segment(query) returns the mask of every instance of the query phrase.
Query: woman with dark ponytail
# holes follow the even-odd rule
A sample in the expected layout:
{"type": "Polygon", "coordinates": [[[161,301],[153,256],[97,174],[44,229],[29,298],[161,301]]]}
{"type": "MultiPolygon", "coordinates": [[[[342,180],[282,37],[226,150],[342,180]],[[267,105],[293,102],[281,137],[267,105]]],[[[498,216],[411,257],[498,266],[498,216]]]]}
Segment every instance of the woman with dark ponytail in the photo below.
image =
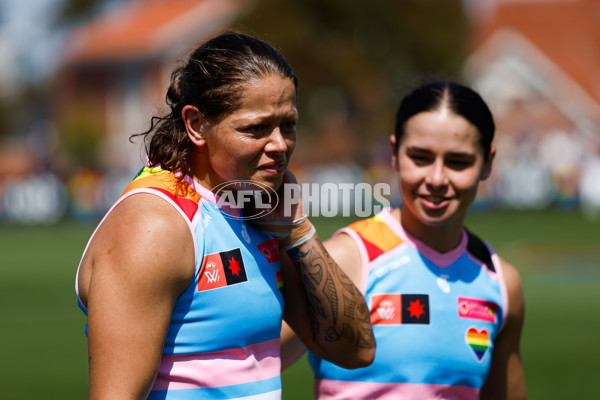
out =
{"type": "MultiPolygon", "coordinates": [[[[527,398],[523,369],[519,348],[524,316],[524,297],[519,273],[514,267],[498,256],[490,245],[464,226],[466,214],[476,196],[479,183],[490,175],[496,150],[493,142],[495,127],[492,114],[480,95],[467,86],[452,81],[434,81],[418,87],[403,99],[397,112],[394,133],[390,137],[392,166],[397,174],[402,203],[398,208],[385,208],[374,217],[356,222],[338,231],[324,246],[367,298],[377,349],[373,363],[365,368],[352,370],[334,364],[311,351],[308,358],[315,377],[315,398],[321,400],[339,399],[370,400],[408,399],[412,400],[449,399],[461,400],[494,399],[522,400],[527,398]]],[[[287,331],[282,337],[283,354],[302,355],[302,345],[287,331]]],[[[286,365],[294,361],[285,357],[286,365]]]]}
{"type": "Polygon", "coordinates": [[[174,70],[166,98],[171,110],[165,115],[152,118],[149,130],[139,135],[145,139],[148,161],[93,233],[79,265],[76,286],[80,306],[88,315],[89,399],[281,399],[280,329],[284,319],[309,350],[348,369],[366,366],[372,361],[375,345],[364,298],[328,254],[303,211],[301,201],[283,213],[283,201],[276,202],[284,183],[296,182],[287,168],[296,144],[297,78],[285,58],[267,43],[240,33],[224,33],[197,47],[185,64],[174,70]],[[236,203],[227,200],[242,199],[249,189],[259,196],[236,203]],[[266,205],[270,212],[253,212],[266,205]]]}

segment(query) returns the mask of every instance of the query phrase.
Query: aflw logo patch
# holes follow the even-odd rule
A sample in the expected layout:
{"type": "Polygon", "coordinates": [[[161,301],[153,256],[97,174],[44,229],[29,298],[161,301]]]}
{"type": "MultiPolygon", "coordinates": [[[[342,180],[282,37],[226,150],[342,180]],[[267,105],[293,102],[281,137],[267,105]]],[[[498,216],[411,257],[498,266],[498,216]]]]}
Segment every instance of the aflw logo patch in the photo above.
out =
{"type": "Polygon", "coordinates": [[[383,294],[381,295],[375,295],[371,296],[371,323],[374,325],[381,325],[386,324],[390,325],[409,324],[429,324],[430,319],[428,295],[424,294],[383,294]]]}
{"type": "Polygon", "coordinates": [[[247,281],[246,271],[240,249],[239,248],[228,251],[211,254],[204,256],[201,269],[202,271],[198,284],[198,291],[210,290],[227,286],[247,281]]]}

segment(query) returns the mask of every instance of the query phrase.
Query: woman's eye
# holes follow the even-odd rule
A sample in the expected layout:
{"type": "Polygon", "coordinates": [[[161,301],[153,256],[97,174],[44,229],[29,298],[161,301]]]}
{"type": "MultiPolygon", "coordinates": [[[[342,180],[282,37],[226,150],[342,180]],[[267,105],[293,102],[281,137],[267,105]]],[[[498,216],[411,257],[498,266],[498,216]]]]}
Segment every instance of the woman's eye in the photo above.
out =
{"type": "Polygon", "coordinates": [[[265,130],[266,126],[267,125],[261,124],[256,124],[258,125],[253,125],[248,127],[243,130],[246,131],[246,132],[254,134],[259,133],[265,130]]]}
{"type": "Polygon", "coordinates": [[[409,158],[414,162],[418,164],[423,164],[428,162],[429,160],[429,158],[423,155],[415,154],[411,155],[409,155],[409,158]]]}
{"type": "Polygon", "coordinates": [[[473,163],[473,161],[465,159],[453,159],[446,161],[446,163],[449,167],[456,169],[464,169],[470,167],[473,163]]]}
{"type": "Polygon", "coordinates": [[[281,125],[280,128],[282,131],[289,132],[294,130],[296,126],[296,122],[294,121],[288,121],[290,122],[286,122],[281,125]]]}

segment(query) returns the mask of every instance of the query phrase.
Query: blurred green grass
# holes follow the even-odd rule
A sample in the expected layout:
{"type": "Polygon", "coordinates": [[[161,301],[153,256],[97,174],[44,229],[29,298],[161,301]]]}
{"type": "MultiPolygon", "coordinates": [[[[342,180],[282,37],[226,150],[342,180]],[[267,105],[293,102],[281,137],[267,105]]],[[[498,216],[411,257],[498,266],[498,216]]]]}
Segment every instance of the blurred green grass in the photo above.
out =
{"type": "Polygon", "coordinates": [[[77,307],[74,286],[75,271],[82,251],[92,231],[92,226],[65,223],[55,226],[26,227],[0,225],[0,328],[1,332],[0,349],[2,360],[0,364],[0,397],[4,399],[82,399],[87,397],[87,353],[83,315],[77,307]]]}
{"type": "MultiPolygon", "coordinates": [[[[569,398],[581,400],[598,398],[594,383],[598,378],[598,369],[595,364],[600,357],[600,243],[600,221],[593,222],[585,219],[578,211],[549,210],[537,211],[521,211],[503,210],[490,212],[470,213],[465,225],[475,233],[490,242],[498,253],[521,272],[526,300],[526,315],[521,347],[529,399],[554,400],[569,398]]],[[[312,399],[312,374],[304,357],[283,373],[283,400],[297,400],[312,399]]],[[[351,220],[320,219],[315,222],[321,237],[326,238],[339,227],[351,220]]]]}
{"type": "MultiPolygon", "coordinates": [[[[599,373],[594,363],[600,358],[600,222],[589,222],[577,211],[546,210],[533,212],[499,211],[470,214],[466,225],[473,231],[490,242],[503,257],[518,268],[523,278],[527,309],[522,344],[522,353],[530,399],[548,400],[569,398],[586,399],[596,398],[594,383],[599,373]]],[[[74,289],[75,269],[84,247],[94,227],[90,225],[65,222],[58,225],[33,227],[0,225],[0,355],[0,398],[5,399],[79,399],[87,397],[87,353],[84,332],[85,319],[76,304],[74,289]]],[[[284,400],[312,399],[312,376],[303,358],[283,374],[284,400]]],[[[351,222],[349,218],[319,218],[314,221],[322,238],[327,238],[338,228],[351,222]]]]}

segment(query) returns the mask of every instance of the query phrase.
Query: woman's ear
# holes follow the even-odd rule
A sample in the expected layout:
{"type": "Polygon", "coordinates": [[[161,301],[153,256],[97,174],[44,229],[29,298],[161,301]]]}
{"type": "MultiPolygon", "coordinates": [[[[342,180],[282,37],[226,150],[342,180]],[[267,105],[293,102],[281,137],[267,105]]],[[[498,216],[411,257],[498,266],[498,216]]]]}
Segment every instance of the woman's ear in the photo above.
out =
{"type": "Polygon", "coordinates": [[[496,149],[494,145],[492,145],[490,149],[489,157],[488,158],[485,162],[483,166],[482,172],[480,180],[484,180],[488,179],[491,174],[493,161],[496,153],[496,149]]]}
{"type": "Polygon", "coordinates": [[[398,152],[397,145],[396,137],[393,133],[389,138],[392,155],[391,160],[391,164],[393,168],[396,172],[399,172],[399,168],[398,164],[397,153],[398,152]]]}
{"type": "Polygon", "coordinates": [[[186,129],[189,138],[196,146],[201,147],[206,144],[205,133],[205,119],[197,107],[190,105],[185,105],[182,110],[182,119],[186,129]]]}

